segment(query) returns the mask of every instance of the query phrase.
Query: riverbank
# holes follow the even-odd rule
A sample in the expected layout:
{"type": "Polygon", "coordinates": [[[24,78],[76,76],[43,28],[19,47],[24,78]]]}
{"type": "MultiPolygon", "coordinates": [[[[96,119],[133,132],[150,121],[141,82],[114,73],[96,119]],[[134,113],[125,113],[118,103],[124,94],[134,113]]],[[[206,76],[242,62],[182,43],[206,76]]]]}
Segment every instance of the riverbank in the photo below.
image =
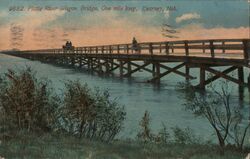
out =
{"type": "Polygon", "coordinates": [[[163,144],[151,143],[145,144],[141,142],[134,140],[116,140],[110,143],[105,143],[92,140],[75,138],[76,137],[59,134],[50,134],[46,133],[42,134],[22,133],[18,133],[14,138],[10,138],[6,137],[1,141],[0,148],[0,156],[6,159],[18,158],[33,159],[40,159],[44,158],[57,159],[82,159],[80,158],[87,159],[243,159],[247,156],[247,152],[239,152],[233,149],[226,148],[224,156],[220,156],[217,145],[210,144],[196,145],[167,144],[163,144]]]}

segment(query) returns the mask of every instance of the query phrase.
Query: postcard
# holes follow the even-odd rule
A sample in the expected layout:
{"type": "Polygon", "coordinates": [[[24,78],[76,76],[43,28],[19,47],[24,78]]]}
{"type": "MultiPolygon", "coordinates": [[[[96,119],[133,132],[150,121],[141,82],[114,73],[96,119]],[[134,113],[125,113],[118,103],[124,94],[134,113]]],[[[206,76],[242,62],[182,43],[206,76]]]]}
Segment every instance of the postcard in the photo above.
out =
{"type": "Polygon", "coordinates": [[[224,159],[250,159],[250,22],[250,0],[88,0],[0,0],[0,159],[22,158],[91,159],[190,159],[198,158],[203,159],[213,158],[224,159]]]}

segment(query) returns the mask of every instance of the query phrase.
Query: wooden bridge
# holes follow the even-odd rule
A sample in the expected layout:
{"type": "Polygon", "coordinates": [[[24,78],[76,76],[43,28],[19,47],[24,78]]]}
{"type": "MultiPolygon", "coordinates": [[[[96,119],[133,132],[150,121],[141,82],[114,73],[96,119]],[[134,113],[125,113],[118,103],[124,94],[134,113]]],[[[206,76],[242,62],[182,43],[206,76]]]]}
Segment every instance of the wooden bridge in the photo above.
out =
{"type": "Polygon", "coordinates": [[[173,41],[156,42],[138,43],[137,48],[134,48],[133,44],[121,44],[111,45],[95,46],[75,47],[74,50],[66,51],[61,48],[57,49],[31,50],[3,52],[7,54],[39,61],[88,69],[98,73],[102,73],[113,74],[118,68],[120,77],[129,77],[138,71],[142,70],[150,73],[153,76],[146,82],[154,82],[159,83],[161,78],[172,73],[182,76],[187,80],[197,78],[190,75],[190,68],[199,68],[200,71],[198,88],[205,89],[206,85],[220,78],[224,78],[237,84],[242,87],[248,85],[247,81],[244,81],[244,68],[250,68],[249,62],[250,58],[250,39],[212,39],[208,40],[195,40],[173,41]],[[238,75],[235,77],[228,75],[233,71],[238,70],[238,75]],[[221,72],[217,68],[221,66],[226,69],[221,72]],[[174,63],[177,65],[173,67],[168,66],[169,63],[174,63]],[[206,77],[206,72],[213,74],[213,76],[206,77]],[[184,71],[179,70],[184,67],[184,71]]]}

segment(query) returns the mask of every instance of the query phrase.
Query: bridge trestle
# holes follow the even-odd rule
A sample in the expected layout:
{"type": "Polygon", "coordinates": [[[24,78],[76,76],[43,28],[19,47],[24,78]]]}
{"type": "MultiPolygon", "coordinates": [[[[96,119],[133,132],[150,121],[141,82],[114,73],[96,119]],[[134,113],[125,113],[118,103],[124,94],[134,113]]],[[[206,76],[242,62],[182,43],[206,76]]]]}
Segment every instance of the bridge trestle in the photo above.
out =
{"type": "Polygon", "coordinates": [[[250,91],[250,75],[247,84],[244,80],[244,68],[250,69],[250,39],[209,39],[207,40],[190,40],[174,41],[154,42],[138,43],[138,47],[134,48],[132,44],[121,44],[111,45],[95,46],[75,47],[75,50],[69,52],[65,52],[61,49],[30,50],[17,52],[7,52],[7,54],[53,64],[65,66],[73,68],[83,69],[102,75],[117,75],[123,78],[128,78],[139,72],[144,71],[151,74],[152,77],[144,82],[155,83],[160,83],[162,79],[173,73],[178,75],[188,81],[199,78],[198,84],[194,87],[201,89],[205,89],[207,85],[216,80],[222,78],[232,82],[238,85],[240,89],[248,85],[250,91]],[[199,68],[199,74],[194,76],[191,71],[192,68],[199,68]],[[237,77],[231,75],[233,71],[237,72],[237,77]],[[224,70],[219,70],[222,66],[224,70]]]}

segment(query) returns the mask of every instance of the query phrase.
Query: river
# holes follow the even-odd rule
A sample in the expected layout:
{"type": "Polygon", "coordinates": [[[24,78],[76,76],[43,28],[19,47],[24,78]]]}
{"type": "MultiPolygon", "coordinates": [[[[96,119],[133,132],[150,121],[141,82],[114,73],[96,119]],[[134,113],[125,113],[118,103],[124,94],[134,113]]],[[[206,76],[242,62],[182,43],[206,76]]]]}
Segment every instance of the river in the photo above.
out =
{"type": "MultiPolygon", "coordinates": [[[[201,136],[204,140],[208,139],[212,139],[212,129],[206,120],[202,118],[195,118],[193,114],[186,111],[183,105],[185,102],[185,98],[183,98],[183,93],[175,89],[179,82],[185,82],[184,78],[174,74],[169,75],[163,78],[160,86],[142,82],[147,80],[151,75],[144,72],[140,72],[133,75],[133,77],[129,79],[125,78],[121,79],[117,76],[113,77],[108,77],[93,75],[90,73],[82,71],[77,71],[73,69],[60,67],[47,64],[36,61],[32,61],[16,57],[0,54],[0,73],[5,73],[9,68],[16,70],[25,68],[25,66],[29,66],[36,72],[38,77],[47,78],[51,81],[57,93],[61,93],[64,85],[64,81],[69,80],[79,80],[84,83],[86,83],[92,88],[98,87],[103,90],[108,89],[112,98],[116,99],[118,103],[125,106],[125,109],[127,113],[123,131],[119,135],[120,138],[134,138],[139,130],[139,122],[146,110],[149,111],[151,118],[151,129],[155,132],[161,128],[163,123],[169,128],[177,126],[182,128],[189,127],[194,131],[196,135],[201,136]]],[[[236,85],[232,83],[233,90],[231,99],[233,104],[238,104],[238,90],[236,85]]],[[[245,90],[245,97],[243,103],[248,104],[248,92],[245,90]]],[[[192,69],[191,75],[199,75],[197,69],[192,69]]],[[[195,80],[191,83],[197,83],[198,80],[195,80]]]]}

